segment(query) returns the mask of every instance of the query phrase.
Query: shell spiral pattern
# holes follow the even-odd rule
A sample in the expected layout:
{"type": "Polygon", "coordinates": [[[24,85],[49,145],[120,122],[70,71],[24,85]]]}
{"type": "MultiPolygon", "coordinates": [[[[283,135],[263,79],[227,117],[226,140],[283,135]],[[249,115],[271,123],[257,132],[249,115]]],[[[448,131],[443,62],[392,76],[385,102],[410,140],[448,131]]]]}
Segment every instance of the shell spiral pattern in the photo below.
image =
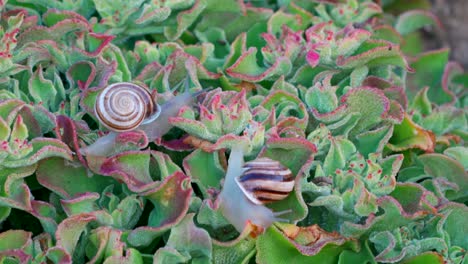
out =
{"type": "Polygon", "coordinates": [[[156,118],[160,111],[160,107],[155,103],[153,98],[147,89],[131,83],[116,83],[107,87],[101,92],[97,98],[95,106],[95,111],[100,123],[110,130],[117,132],[123,132],[132,130],[136,128],[146,120],[156,118]]]}
{"type": "Polygon", "coordinates": [[[282,165],[278,162],[269,158],[264,157],[245,163],[244,167],[244,173],[236,179],[239,186],[249,200],[256,204],[264,204],[285,199],[294,188],[294,181],[292,173],[289,169],[282,165]]]}

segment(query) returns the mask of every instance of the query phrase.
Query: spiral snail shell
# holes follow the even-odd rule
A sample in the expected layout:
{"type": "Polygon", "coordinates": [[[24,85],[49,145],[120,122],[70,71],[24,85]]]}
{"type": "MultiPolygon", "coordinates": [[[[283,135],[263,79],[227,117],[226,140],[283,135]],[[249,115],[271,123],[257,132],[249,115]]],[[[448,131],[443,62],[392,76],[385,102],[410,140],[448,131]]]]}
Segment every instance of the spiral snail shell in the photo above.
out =
{"type": "Polygon", "coordinates": [[[244,173],[235,179],[240,188],[250,201],[259,205],[281,200],[285,199],[287,197],[294,187],[294,181],[292,173],[290,170],[277,161],[264,157],[248,162],[243,165],[244,173]]]}
{"type": "Polygon", "coordinates": [[[133,83],[122,82],[120,83],[116,83],[108,86],[98,95],[95,106],[95,112],[100,123],[110,130],[117,132],[123,132],[135,129],[142,124],[150,122],[159,116],[161,108],[155,101],[150,92],[146,89],[133,83]]]}

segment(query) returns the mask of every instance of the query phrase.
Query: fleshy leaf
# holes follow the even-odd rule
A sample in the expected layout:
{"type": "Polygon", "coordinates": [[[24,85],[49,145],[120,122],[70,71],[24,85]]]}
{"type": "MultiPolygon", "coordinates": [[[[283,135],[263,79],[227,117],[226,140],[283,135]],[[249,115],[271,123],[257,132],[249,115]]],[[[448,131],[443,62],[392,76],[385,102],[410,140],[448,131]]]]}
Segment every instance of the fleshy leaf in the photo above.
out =
{"type": "Polygon", "coordinates": [[[430,25],[434,25],[440,28],[441,24],[439,20],[432,14],[426,11],[418,10],[409,11],[402,14],[398,17],[395,25],[395,29],[403,36],[425,26],[430,25]]]}
{"type": "Polygon", "coordinates": [[[112,184],[116,184],[116,181],[109,177],[105,177],[91,173],[84,167],[78,164],[74,164],[65,160],[58,158],[50,158],[39,162],[37,173],[37,179],[40,184],[53,191],[64,198],[72,198],[77,195],[89,192],[94,192],[101,193],[104,189],[106,187],[112,184]]]}
{"type": "Polygon", "coordinates": [[[265,233],[257,239],[257,255],[256,259],[257,263],[289,263],[293,258],[296,263],[309,263],[313,262],[328,263],[336,263],[340,254],[343,250],[350,249],[357,250],[358,246],[353,240],[342,237],[336,233],[328,233],[315,226],[301,228],[285,224],[280,226],[272,226],[267,229],[265,233]]]}
{"type": "Polygon", "coordinates": [[[411,120],[409,116],[405,116],[405,117],[402,123],[394,126],[393,134],[388,143],[387,147],[395,151],[401,151],[413,148],[417,148],[426,151],[430,152],[434,150],[435,144],[435,140],[434,136],[431,131],[426,130],[419,126],[411,120]]]}
{"type": "Polygon", "coordinates": [[[176,172],[168,177],[158,186],[153,189],[141,194],[147,198],[153,203],[154,208],[149,218],[148,226],[140,227],[130,232],[128,239],[129,243],[136,246],[147,245],[151,243],[153,239],[159,236],[181,221],[188,210],[190,197],[192,193],[192,190],[189,184],[189,178],[181,172],[176,172]]]}
{"type": "Polygon", "coordinates": [[[450,181],[457,184],[459,191],[455,191],[451,190],[447,191],[446,195],[448,199],[453,200],[458,200],[465,201],[468,197],[468,175],[463,166],[458,161],[441,154],[436,153],[432,154],[421,155],[418,159],[423,163],[425,174],[435,178],[444,177],[450,181]]]}

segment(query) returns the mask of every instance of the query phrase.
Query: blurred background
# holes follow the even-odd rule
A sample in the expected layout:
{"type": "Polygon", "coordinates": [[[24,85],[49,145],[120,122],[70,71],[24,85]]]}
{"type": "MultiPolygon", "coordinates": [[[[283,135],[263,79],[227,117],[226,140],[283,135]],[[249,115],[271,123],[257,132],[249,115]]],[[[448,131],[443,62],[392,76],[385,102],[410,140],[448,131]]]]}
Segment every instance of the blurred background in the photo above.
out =
{"type": "Polygon", "coordinates": [[[429,38],[428,45],[431,45],[427,48],[433,48],[450,47],[451,51],[450,55],[452,60],[455,60],[462,64],[467,71],[468,67],[468,0],[431,0],[432,4],[432,11],[440,20],[444,28],[435,32],[427,32],[426,37],[429,38]]]}

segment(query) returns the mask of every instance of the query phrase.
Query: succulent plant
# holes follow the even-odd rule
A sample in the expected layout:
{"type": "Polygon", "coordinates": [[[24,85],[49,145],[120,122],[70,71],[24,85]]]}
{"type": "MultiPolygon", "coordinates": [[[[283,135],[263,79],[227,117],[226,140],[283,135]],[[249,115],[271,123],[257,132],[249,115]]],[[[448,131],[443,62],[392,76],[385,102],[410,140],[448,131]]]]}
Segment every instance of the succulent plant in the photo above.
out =
{"type": "Polygon", "coordinates": [[[0,0],[0,261],[11,263],[284,263],[292,261],[300,263],[464,263],[468,262],[467,222],[468,178],[467,75],[459,64],[448,60],[449,50],[424,51],[419,29],[440,26],[438,19],[424,9],[428,1],[415,1],[409,6],[399,0],[234,1],[230,0],[156,1],[91,0],[69,1],[44,0],[0,0]],[[99,97],[106,88],[121,84],[130,85],[147,94],[160,111],[131,129],[115,130],[102,122],[99,97]],[[268,191],[270,203],[251,198],[268,191]]]}

